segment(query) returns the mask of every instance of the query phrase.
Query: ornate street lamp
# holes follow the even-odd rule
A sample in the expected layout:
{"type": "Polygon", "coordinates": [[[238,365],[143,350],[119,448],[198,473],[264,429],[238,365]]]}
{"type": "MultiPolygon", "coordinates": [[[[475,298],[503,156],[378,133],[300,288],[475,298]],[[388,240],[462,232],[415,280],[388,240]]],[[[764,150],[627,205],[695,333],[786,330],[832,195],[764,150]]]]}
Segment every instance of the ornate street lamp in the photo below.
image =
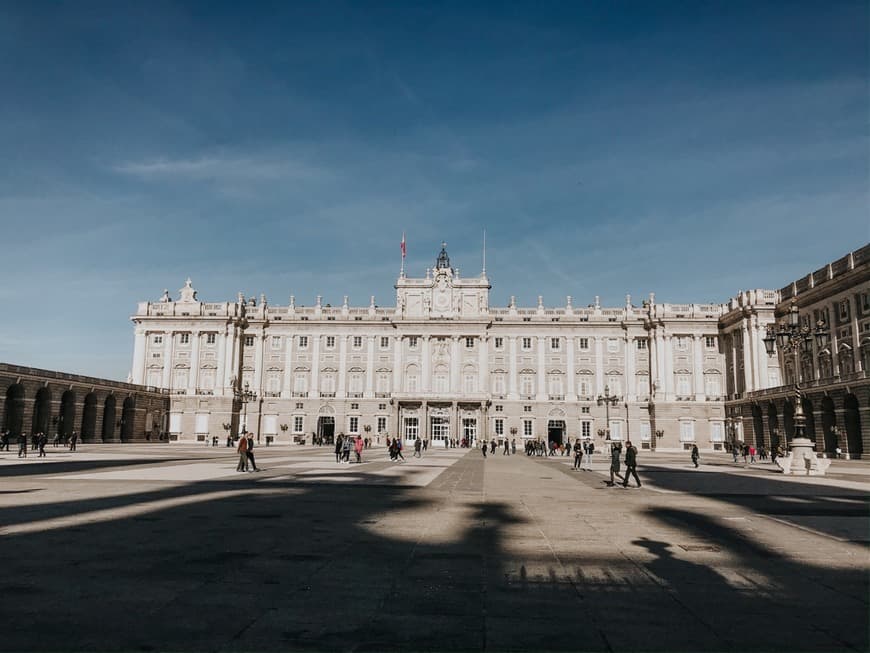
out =
{"type": "Polygon", "coordinates": [[[620,398],[614,395],[610,395],[609,386],[605,384],[604,395],[597,396],[597,402],[599,406],[603,404],[606,408],[606,421],[605,438],[608,442],[610,439],[610,428],[609,409],[611,405],[615,405],[620,402],[620,398]]]}
{"type": "Polygon", "coordinates": [[[813,451],[814,443],[805,436],[806,417],[802,405],[803,393],[800,387],[800,351],[810,352],[814,338],[819,351],[827,346],[829,338],[828,329],[823,321],[819,319],[814,328],[801,325],[797,302],[793,299],[785,320],[776,325],[768,325],[766,334],[763,340],[768,355],[772,356],[778,348],[784,356],[793,355],[793,374],[795,399],[794,420],[794,437],[791,443],[792,459],[816,457],[813,451]]]}
{"type": "Polygon", "coordinates": [[[247,404],[252,401],[256,401],[258,397],[256,392],[250,390],[249,382],[246,381],[243,390],[234,389],[234,398],[238,401],[242,403],[243,409],[243,413],[241,433],[247,433],[247,404]]]}

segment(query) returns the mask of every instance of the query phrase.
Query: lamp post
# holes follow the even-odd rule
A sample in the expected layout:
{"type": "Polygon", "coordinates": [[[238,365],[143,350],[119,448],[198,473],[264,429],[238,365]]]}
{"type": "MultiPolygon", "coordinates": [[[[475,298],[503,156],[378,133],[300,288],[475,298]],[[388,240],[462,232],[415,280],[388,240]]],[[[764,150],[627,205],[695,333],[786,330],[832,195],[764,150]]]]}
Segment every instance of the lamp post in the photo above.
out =
{"type": "Polygon", "coordinates": [[[245,382],[243,390],[234,389],[234,396],[236,400],[241,402],[243,407],[243,413],[241,433],[247,432],[247,404],[252,401],[256,401],[258,396],[256,392],[250,390],[249,382],[245,382]]]}
{"type": "Polygon", "coordinates": [[[598,405],[605,405],[606,411],[606,420],[605,439],[609,441],[610,439],[610,428],[609,409],[611,405],[617,405],[620,401],[620,397],[610,394],[609,386],[605,384],[604,395],[597,396],[597,401],[598,405]]]}
{"type": "MultiPolygon", "coordinates": [[[[799,311],[796,301],[793,299],[785,320],[776,325],[768,325],[766,334],[763,340],[768,355],[772,356],[778,347],[784,357],[791,354],[793,358],[793,375],[795,399],[794,422],[794,436],[791,443],[792,461],[796,461],[800,458],[807,460],[815,458],[814,443],[805,436],[806,415],[804,415],[802,403],[803,395],[800,385],[800,353],[811,351],[814,338],[819,351],[827,346],[829,334],[825,323],[819,319],[814,328],[801,326],[799,311]]],[[[819,474],[824,472],[819,468],[819,474]]]]}

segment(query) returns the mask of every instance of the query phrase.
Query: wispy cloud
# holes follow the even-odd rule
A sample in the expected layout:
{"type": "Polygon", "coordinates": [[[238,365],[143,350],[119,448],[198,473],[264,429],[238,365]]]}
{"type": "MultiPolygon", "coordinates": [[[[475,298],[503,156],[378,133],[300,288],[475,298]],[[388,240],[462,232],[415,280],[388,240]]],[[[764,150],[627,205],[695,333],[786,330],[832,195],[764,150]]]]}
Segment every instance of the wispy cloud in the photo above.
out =
{"type": "Polygon", "coordinates": [[[312,181],[328,179],[333,177],[329,170],[297,159],[277,157],[229,156],[203,156],[198,158],[161,158],[121,163],[112,167],[114,171],[146,180],[226,181],[235,182],[275,182],[283,180],[312,181]]]}

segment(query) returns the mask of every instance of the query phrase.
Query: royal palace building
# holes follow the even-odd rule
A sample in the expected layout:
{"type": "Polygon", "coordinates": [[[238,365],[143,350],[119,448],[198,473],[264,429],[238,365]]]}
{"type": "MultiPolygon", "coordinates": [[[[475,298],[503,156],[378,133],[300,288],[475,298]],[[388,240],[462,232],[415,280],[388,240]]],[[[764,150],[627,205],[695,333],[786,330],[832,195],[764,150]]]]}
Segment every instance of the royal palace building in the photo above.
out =
{"type": "MultiPolygon", "coordinates": [[[[653,294],[638,307],[627,297],[623,307],[602,307],[597,299],[586,307],[574,307],[570,296],[561,307],[546,307],[540,296],[536,307],[492,307],[488,275],[459,276],[443,246],[434,266],[418,279],[399,274],[394,306],[350,307],[346,296],[341,306],[325,305],[318,296],[313,306],[300,306],[292,295],[287,306],[271,306],[263,296],[216,303],[200,301],[189,279],[175,301],[165,291],[161,301],[140,303],[136,315],[132,382],[170,391],[171,405],[165,428],[171,440],[204,440],[250,430],[263,442],[287,443],[351,432],[376,439],[387,435],[436,441],[540,438],[560,442],[578,437],[635,441],[647,449],[678,450],[697,444],[703,450],[723,449],[727,442],[757,437],[750,395],[790,383],[790,369],[776,356],[767,356],[763,341],[767,328],[781,316],[784,291],[747,290],[725,304],[659,304],[653,294]]],[[[849,347],[858,352],[863,321],[850,331],[849,347]]],[[[857,354],[850,370],[867,369],[857,354]]],[[[868,270],[863,258],[857,267],[868,270]]]]}

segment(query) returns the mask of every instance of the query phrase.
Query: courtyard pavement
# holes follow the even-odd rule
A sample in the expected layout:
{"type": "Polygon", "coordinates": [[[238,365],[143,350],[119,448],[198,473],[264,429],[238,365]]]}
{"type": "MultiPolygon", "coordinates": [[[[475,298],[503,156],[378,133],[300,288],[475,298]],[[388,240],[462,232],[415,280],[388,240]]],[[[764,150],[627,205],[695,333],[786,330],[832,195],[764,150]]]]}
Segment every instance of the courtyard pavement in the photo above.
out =
{"type": "Polygon", "coordinates": [[[870,462],[834,461],[827,477],[783,477],[768,463],[743,466],[724,454],[705,454],[697,471],[685,455],[639,452],[640,489],[606,486],[608,462],[600,454],[592,472],[573,471],[568,457],[482,456],[479,450],[435,449],[401,463],[390,463],[383,447],[365,451],[363,464],[336,464],[330,447],[257,447],[258,473],[236,473],[237,456],[232,449],[176,444],[84,445],[75,453],[48,447],[48,458],[19,460],[16,451],[0,452],[0,546],[4,568],[0,589],[4,616],[0,650],[29,651],[491,650],[496,651],[868,651],[868,579],[870,575],[870,462]]]}

